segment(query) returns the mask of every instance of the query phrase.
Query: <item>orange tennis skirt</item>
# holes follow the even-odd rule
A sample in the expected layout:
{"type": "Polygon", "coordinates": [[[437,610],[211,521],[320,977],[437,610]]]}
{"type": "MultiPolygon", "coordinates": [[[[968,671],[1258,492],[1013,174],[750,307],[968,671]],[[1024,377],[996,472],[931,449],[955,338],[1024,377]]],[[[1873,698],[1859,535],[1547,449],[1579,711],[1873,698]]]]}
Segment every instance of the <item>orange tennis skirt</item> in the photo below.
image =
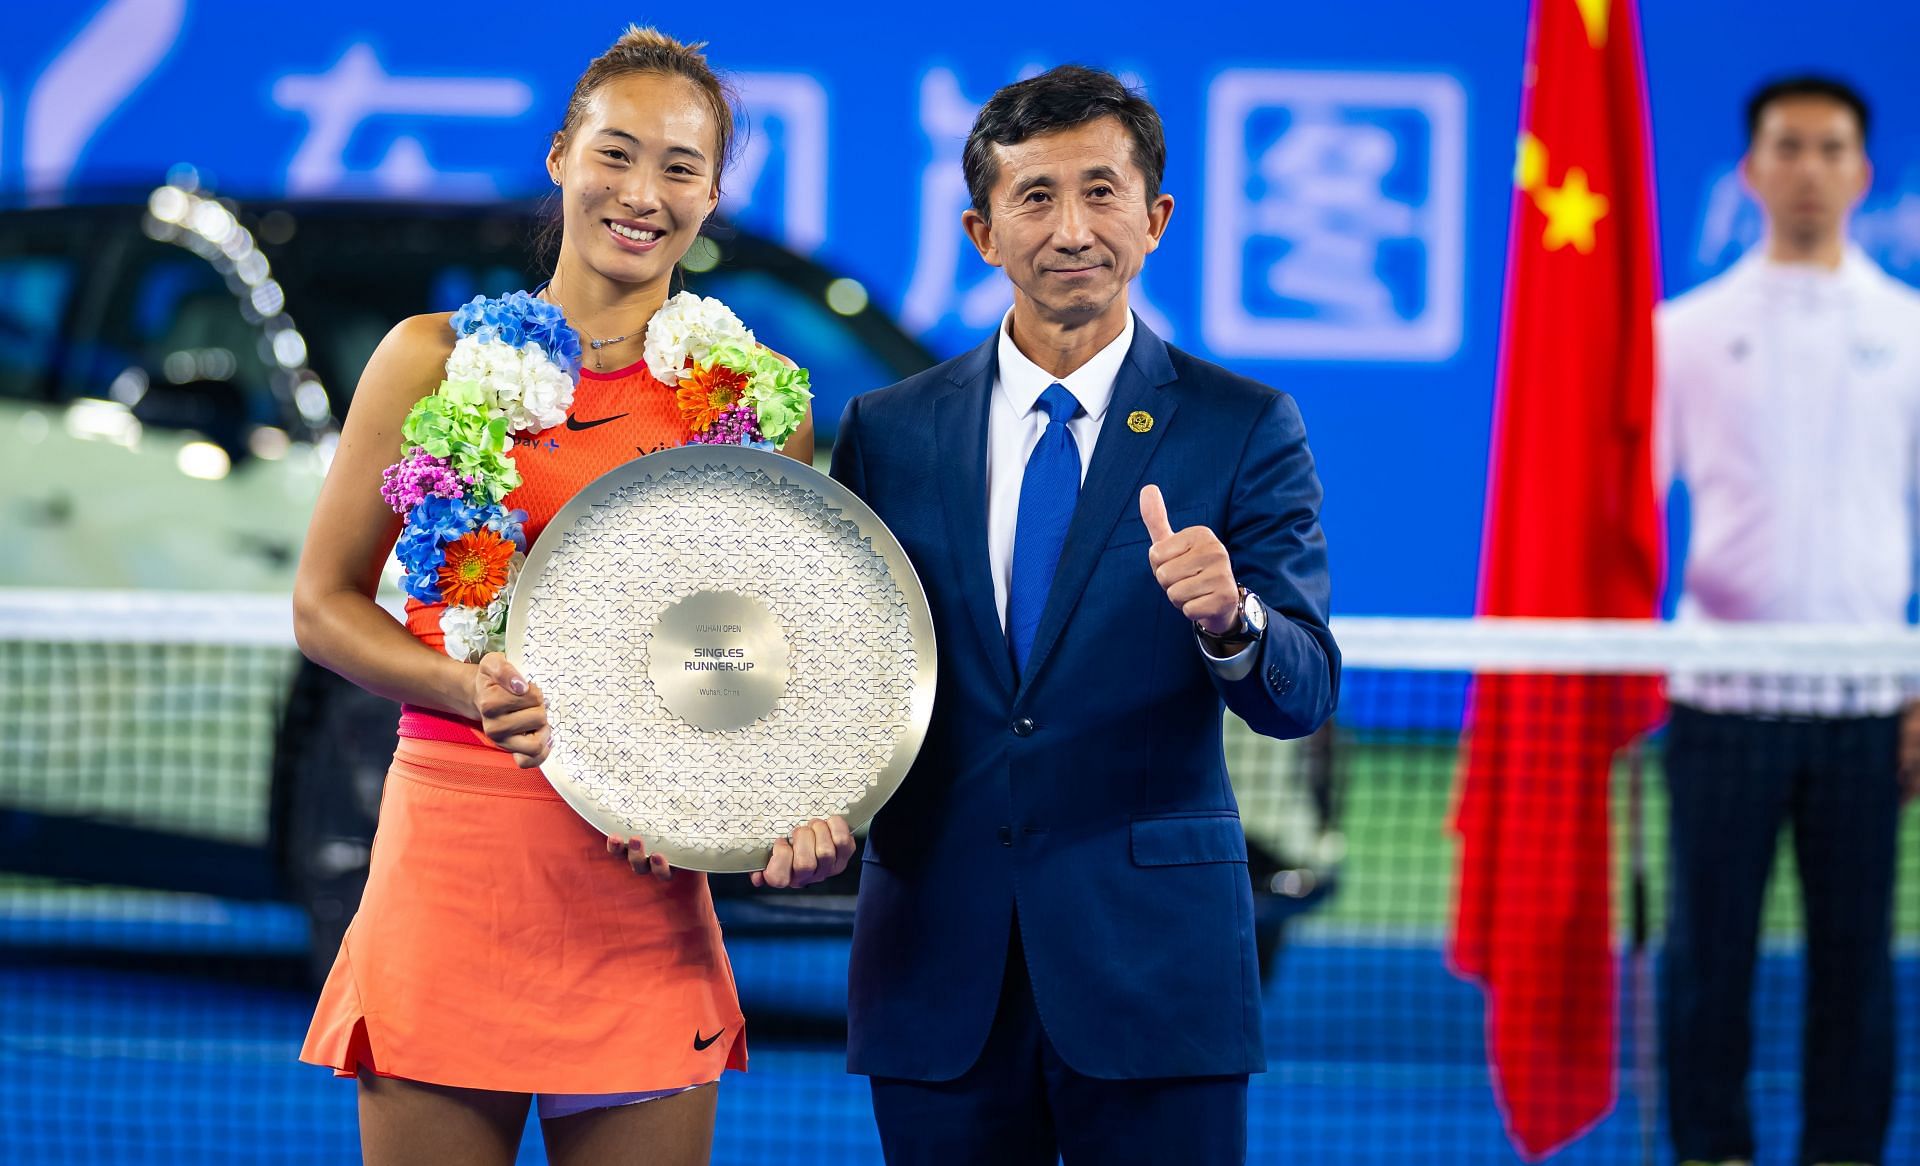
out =
{"type": "Polygon", "coordinates": [[[598,1094],[658,1091],[714,1081],[723,1069],[746,1069],[743,1019],[705,876],[682,870],[667,882],[633,872],[553,790],[538,770],[520,770],[507,753],[490,747],[402,737],[385,785],[367,887],[320,997],[300,1058],[350,1077],[360,1071],[447,1086],[530,1093],[598,1094]]]}

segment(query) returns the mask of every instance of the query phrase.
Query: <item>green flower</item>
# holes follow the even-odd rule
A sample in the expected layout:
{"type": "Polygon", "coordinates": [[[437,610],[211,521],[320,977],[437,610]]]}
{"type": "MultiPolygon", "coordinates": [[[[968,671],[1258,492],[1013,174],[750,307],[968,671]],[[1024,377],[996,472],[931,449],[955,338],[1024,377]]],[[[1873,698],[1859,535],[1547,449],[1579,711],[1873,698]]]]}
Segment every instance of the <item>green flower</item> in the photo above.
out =
{"type": "Polygon", "coordinates": [[[497,502],[522,480],[510,457],[506,417],[492,415],[484,388],[470,382],[442,382],[437,392],[416,402],[402,425],[402,439],[408,445],[420,446],[433,456],[447,460],[475,497],[486,502],[497,502]]]}
{"type": "Polygon", "coordinates": [[[713,349],[710,358],[713,362],[746,374],[748,381],[742,398],[754,408],[762,436],[777,447],[785,443],[804,421],[812,397],[807,369],[791,366],[763,346],[756,345],[751,349],[735,344],[722,344],[713,349]]]}

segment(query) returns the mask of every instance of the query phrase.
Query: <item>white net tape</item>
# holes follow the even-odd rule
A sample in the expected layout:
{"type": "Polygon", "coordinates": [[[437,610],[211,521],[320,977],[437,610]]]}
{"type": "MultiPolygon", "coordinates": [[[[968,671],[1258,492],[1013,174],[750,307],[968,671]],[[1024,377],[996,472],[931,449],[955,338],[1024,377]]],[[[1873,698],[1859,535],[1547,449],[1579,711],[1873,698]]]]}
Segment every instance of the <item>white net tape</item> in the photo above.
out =
{"type": "MultiPolygon", "coordinates": [[[[1818,624],[1700,623],[1578,619],[1348,617],[1336,617],[1331,624],[1347,667],[1443,671],[1560,672],[1572,674],[1661,672],[1687,668],[1779,674],[1920,671],[1920,628],[1818,624]]],[[[288,647],[294,646],[290,600],[282,595],[203,592],[144,592],[0,588],[0,642],[194,644],[288,647]]]]}

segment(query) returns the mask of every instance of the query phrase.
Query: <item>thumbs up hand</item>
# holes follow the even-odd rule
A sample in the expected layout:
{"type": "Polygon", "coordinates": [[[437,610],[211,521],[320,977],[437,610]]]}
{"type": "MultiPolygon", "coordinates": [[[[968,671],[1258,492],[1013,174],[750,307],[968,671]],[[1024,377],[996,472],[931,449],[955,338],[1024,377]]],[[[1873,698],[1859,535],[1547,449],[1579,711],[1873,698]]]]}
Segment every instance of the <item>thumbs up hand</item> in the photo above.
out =
{"type": "Polygon", "coordinates": [[[1149,562],[1168,599],[1207,634],[1218,637],[1240,631],[1240,595],[1226,548],[1208,526],[1195,525],[1176,532],[1171,527],[1164,498],[1156,485],[1146,485],[1140,493],[1140,513],[1151,539],[1149,562]]]}

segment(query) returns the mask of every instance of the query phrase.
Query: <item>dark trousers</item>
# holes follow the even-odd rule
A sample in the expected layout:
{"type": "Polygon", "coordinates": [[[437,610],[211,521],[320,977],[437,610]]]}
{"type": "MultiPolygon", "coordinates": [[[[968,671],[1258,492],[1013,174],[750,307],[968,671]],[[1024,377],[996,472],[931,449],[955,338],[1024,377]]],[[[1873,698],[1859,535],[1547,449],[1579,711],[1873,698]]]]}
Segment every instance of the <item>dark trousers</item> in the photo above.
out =
{"type": "Polygon", "coordinates": [[[1063,1062],[1047,1038],[1037,1012],[1016,927],[996,1016],[983,1053],[967,1073],[950,1082],[925,1082],[876,1077],[871,1080],[873,1106],[886,1162],[891,1166],[1049,1166],[1064,1158],[1066,1166],[1180,1163],[1184,1166],[1236,1166],[1246,1161],[1247,1076],[1106,1081],[1078,1074],[1063,1062]]]}
{"type": "Polygon", "coordinates": [[[1660,971],[1660,1008],[1666,1096],[1675,1151],[1680,1159],[1753,1158],[1755,1145],[1746,1091],[1750,1059],[1752,993],[1764,891],[1781,827],[1791,822],[1806,921],[1807,994],[1804,1018],[1802,1163],[1880,1161],[1890,1117],[1895,1073],[1891,922],[1898,812],[1898,717],[1780,720],[1704,712],[1676,704],[1668,730],[1665,765],[1670,798],[1670,916],[1660,971]]]}

